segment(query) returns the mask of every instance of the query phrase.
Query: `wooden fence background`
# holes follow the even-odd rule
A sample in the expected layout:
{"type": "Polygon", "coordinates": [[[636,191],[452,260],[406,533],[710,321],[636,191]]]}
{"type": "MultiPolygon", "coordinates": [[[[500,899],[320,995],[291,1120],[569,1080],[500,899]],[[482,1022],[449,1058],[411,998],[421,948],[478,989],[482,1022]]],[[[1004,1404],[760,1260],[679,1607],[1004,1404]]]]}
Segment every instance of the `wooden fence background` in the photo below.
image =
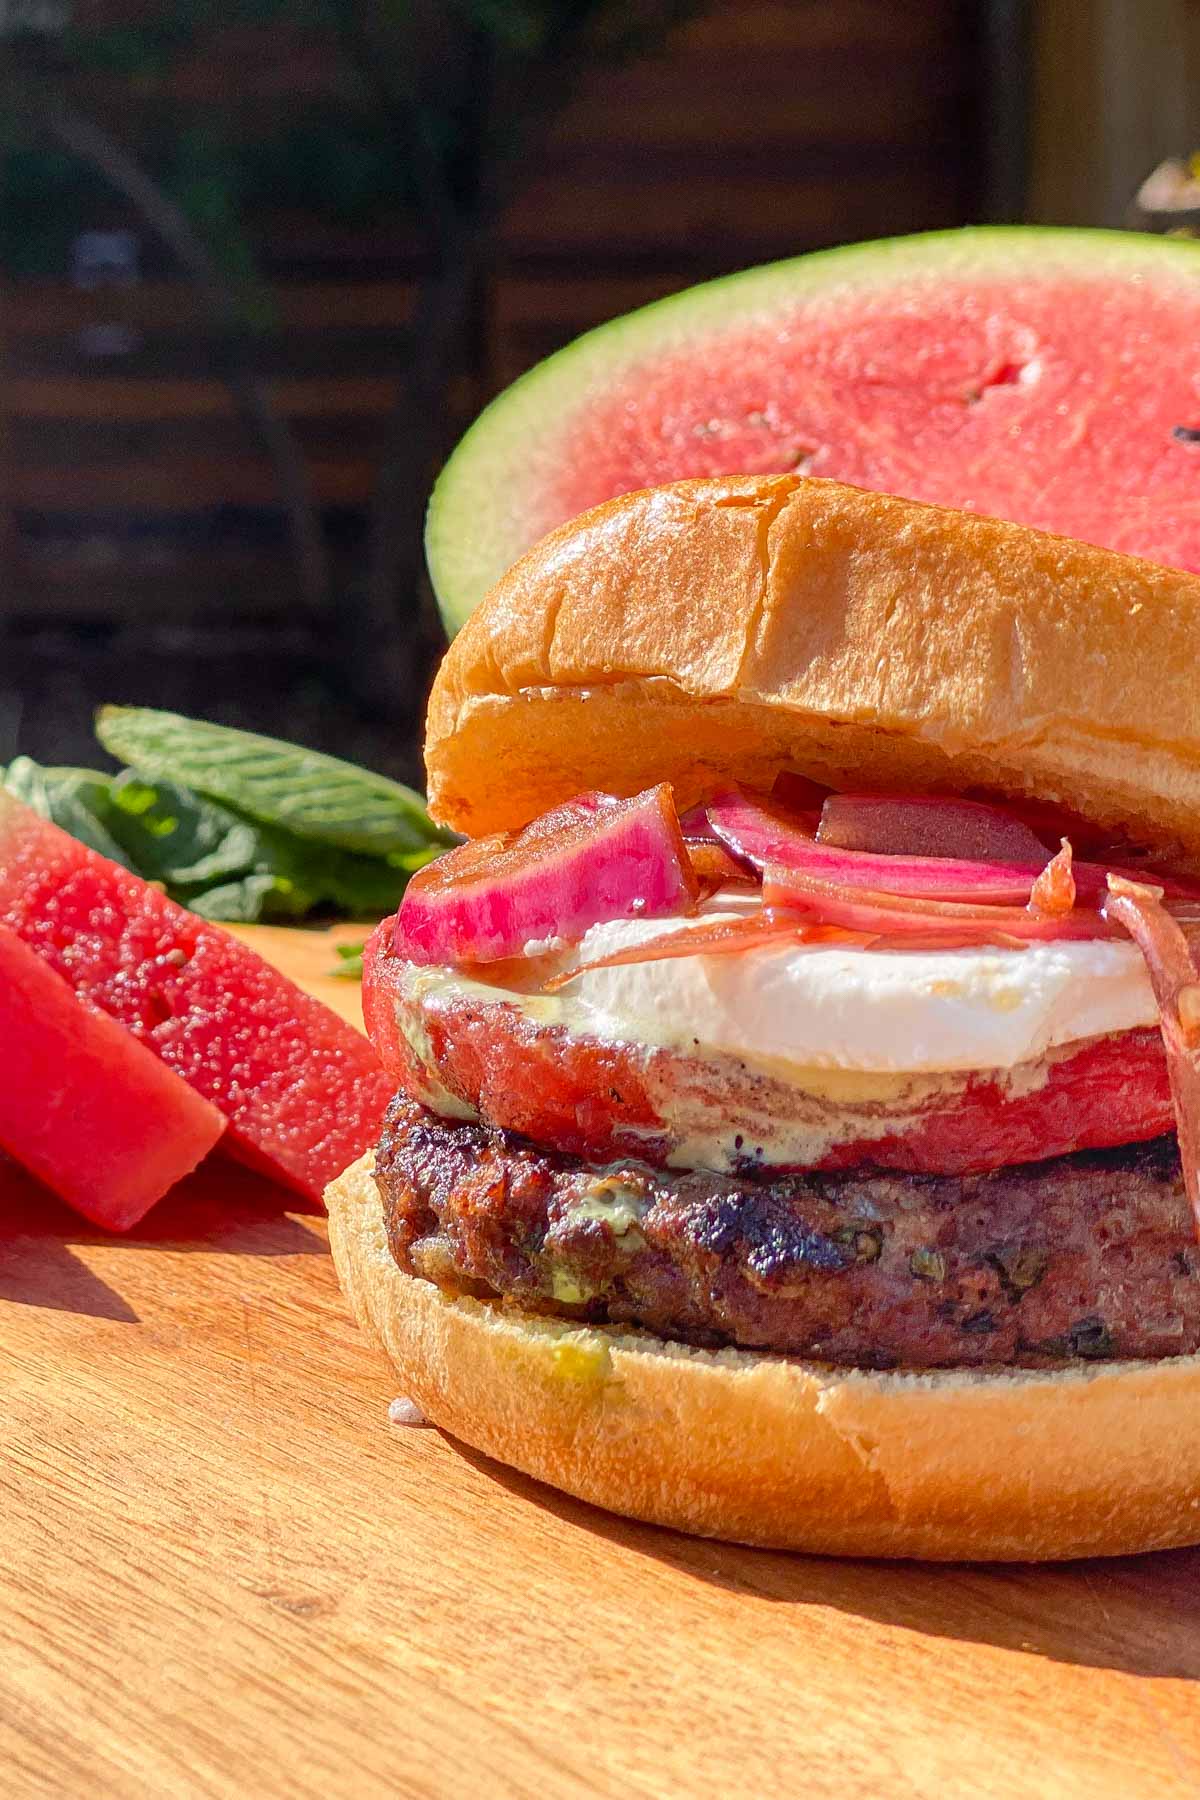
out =
{"type": "MultiPolygon", "coordinates": [[[[595,81],[565,113],[504,226],[500,263],[485,300],[478,376],[456,398],[464,422],[491,392],[586,327],[706,276],[824,244],[960,222],[977,214],[981,185],[976,8],[947,0],[721,0],[676,39],[669,54],[595,81]]],[[[192,686],[222,682],[225,714],[264,722],[287,694],[293,726],[321,738],[327,715],[318,694],[312,720],[295,720],[296,693],[319,690],[319,653],[296,636],[294,593],[270,471],[221,382],[189,289],[143,241],[135,275],[84,287],[70,279],[4,280],[0,295],[0,467],[9,645],[0,679],[0,759],[13,745],[60,754],[62,713],[93,698],[93,689],[193,705],[192,686]],[[240,695],[236,673],[199,668],[206,655],[241,665],[251,644],[260,690],[262,645],[300,672],[262,692],[240,695]],[[53,703],[30,702],[50,681],[53,703]]],[[[402,219],[382,220],[357,233],[335,230],[306,215],[268,213],[258,224],[279,303],[279,329],[263,341],[260,362],[303,445],[334,545],[350,549],[371,483],[409,313],[416,266],[402,219]]],[[[264,105],[323,78],[312,60],[261,58],[264,105]]],[[[96,214],[96,230],[120,230],[132,224],[115,205],[96,214]]],[[[193,72],[193,101],[221,70],[193,72]]]]}
{"type": "Polygon", "coordinates": [[[1131,201],[1144,178],[1165,158],[1185,158],[1200,147],[1200,0],[1039,0],[1035,13],[1030,216],[1047,222],[1118,226],[1131,222],[1131,201]]]}

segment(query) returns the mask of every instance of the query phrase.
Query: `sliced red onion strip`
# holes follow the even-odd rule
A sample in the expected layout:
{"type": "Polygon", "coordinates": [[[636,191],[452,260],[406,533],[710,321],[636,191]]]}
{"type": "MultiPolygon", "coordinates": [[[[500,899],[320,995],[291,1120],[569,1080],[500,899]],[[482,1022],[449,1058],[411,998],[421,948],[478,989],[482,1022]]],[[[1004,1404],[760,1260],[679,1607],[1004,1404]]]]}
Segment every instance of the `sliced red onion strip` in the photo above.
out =
{"type": "Polygon", "coordinates": [[[777,775],[772,785],[771,796],[773,801],[796,816],[804,824],[806,829],[816,830],[824,803],[831,792],[828,787],[793,771],[784,770],[777,775]]]}
{"type": "Polygon", "coordinates": [[[685,834],[685,840],[691,865],[703,892],[709,895],[726,886],[757,888],[760,880],[757,872],[735,859],[717,839],[696,840],[685,834]]]}
{"type": "Polygon", "coordinates": [[[679,816],[680,830],[686,839],[701,841],[715,841],[708,820],[706,807],[702,804],[697,804],[679,816]]]}
{"type": "Polygon", "coordinates": [[[969,932],[951,924],[908,932],[882,931],[872,939],[870,947],[873,952],[892,951],[914,952],[988,948],[1023,950],[1029,941],[1014,936],[999,928],[981,924],[969,932]]]}
{"type": "Polygon", "coordinates": [[[979,802],[942,796],[922,795],[833,794],[824,801],[817,838],[821,844],[845,850],[985,863],[1038,864],[1044,857],[1044,844],[1027,825],[999,808],[979,802]]]}
{"type": "Polygon", "coordinates": [[[414,875],[406,890],[395,925],[396,954],[416,963],[490,962],[519,955],[530,940],[561,939],[578,942],[592,925],[609,919],[666,916],[685,913],[698,896],[698,886],[679,827],[670,787],[663,784],[626,801],[588,795],[536,820],[520,832],[476,840],[459,846],[414,875]]]}
{"type": "Polygon", "coordinates": [[[1184,932],[1162,903],[1162,888],[1113,875],[1109,879],[1109,894],[1104,913],[1125,927],[1143,955],[1157,1002],[1175,1115],[1185,1189],[1200,1238],[1200,976],[1184,932]]]}
{"type": "Polygon", "coordinates": [[[714,920],[621,949],[550,977],[543,985],[542,992],[554,993],[584,973],[602,969],[700,955],[738,954],[773,942],[834,943],[866,948],[872,941],[869,935],[826,926],[765,907],[753,915],[714,920]]]}
{"type": "Polygon", "coordinates": [[[1041,850],[1037,861],[1023,866],[988,864],[961,859],[906,857],[837,848],[822,843],[799,827],[794,818],[778,806],[736,789],[726,789],[709,803],[708,816],[715,835],[740,857],[761,869],[769,865],[795,870],[845,886],[952,901],[1024,905],[1045,859],[1041,850]]]}
{"type": "Polygon", "coordinates": [[[1019,942],[1078,940],[1112,937],[1114,929],[1096,912],[1079,909],[1062,918],[1041,917],[1022,907],[996,905],[969,905],[842,885],[793,869],[769,865],[764,874],[764,904],[799,911],[829,923],[875,934],[928,934],[943,927],[956,929],[967,941],[992,942],[996,932],[1019,942]]]}
{"type": "MultiPolygon", "coordinates": [[[[797,823],[796,819],[773,802],[733,787],[719,792],[709,804],[708,817],[715,835],[739,857],[761,869],[769,864],[794,869],[844,887],[865,888],[875,892],[973,904],[1024,905],[1029,901],[1034,883],[1045,867],[1045,850],[1039,846],[1036,862],[976,862],[963,858],[904,856],[837,848],[819,841],[797,823]]],[[[1073,871],[1079,900],[1098,906],[1107,892],[1106,879],[1110,868],[1124,876],[1131,872],[1099,864],[1074,862],[1073,871]]],[[[1200,883],[1180,877],[1157,877],[1172,900],[1200,901],[1200,883]]]]}

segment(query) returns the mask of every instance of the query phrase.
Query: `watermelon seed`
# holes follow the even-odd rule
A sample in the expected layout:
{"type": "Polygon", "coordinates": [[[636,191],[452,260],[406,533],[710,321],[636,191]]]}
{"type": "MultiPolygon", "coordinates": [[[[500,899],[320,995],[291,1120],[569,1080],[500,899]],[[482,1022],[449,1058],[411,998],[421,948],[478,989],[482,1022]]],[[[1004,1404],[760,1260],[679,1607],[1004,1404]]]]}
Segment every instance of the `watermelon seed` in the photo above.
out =
{"type": "Polygon", "coordinates": [[[817,454],[817,447],[802,445],[794,449],[793,456],[792,469],[794,473],[803,474],[808,472],[817,454]]]}
{"type": "Polygon", "coordinates": [[[1200,427],[1184,425],[1177,425],[1172,428],[1172,437],[1181,443],[1190,444],[1200,443],[1200,427]]]}

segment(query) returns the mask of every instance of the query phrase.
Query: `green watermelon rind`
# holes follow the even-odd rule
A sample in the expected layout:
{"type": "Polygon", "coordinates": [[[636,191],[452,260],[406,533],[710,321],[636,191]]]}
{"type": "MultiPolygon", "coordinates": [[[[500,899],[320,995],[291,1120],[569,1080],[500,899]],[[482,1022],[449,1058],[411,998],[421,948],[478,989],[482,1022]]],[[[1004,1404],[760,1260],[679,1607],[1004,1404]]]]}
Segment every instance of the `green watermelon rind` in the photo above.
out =
{"type": "Polygon", "coordinates": [[[528,371],[488,405],[464,436],[443,469],[429,502],[425,541],[429,569],[446,628],[452,636],[483,595],[527,545],[519,527],[527,499],[537,488],[529,445],[551,459],[562,436],[551,423],[576,419],[593,391],[601,391],[651,352],[673,350],[704,335],[705,328],[778,316],[782,305],[844,283],[858,293],[868,286],[886,287],[906,278],[965,279],[1026,272],[1035,276],[1143,268],[1157,277],[1169,270],[1200,276],[1200,244],[1190,240],[1103,229],[1042,226],[981,226],[918,234],[819,251],[732,274],[687,289],[594,328],[528,371]]]}

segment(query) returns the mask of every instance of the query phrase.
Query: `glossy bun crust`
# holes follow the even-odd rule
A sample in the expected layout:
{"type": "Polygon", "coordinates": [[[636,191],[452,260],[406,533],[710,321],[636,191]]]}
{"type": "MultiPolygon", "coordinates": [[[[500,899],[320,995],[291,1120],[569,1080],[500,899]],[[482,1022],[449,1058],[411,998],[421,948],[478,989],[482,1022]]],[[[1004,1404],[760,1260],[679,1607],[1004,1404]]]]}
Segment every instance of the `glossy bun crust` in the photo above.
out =
{"type": "Polygon", "coordinates": [[[430,696],[426,750],[431,806],[440,820],[471,835],[519,825],[569,795],[594,786],[625,793],[670,779],[683,807],[724,778],[765,786],[786,766],[841,787],[989,791],[1059,802],[1193,869],[1200,857],[1200,578],[1000,521],[793,476],[697,480],[626,496],[585,514],[541,541],[496,585],[449,649],[430,696]]]}
{"type": "Polygon", "coordinates": [[[944,1560],[1047,1560],[1168,1548],[1200,1541],[1200,1358],[1078,1366],[1064,1372],[859,1373],[739,1350],[703,1351],[636,1332],[576,1325],[445,1292],[402,1271],[390,1255],[370,1154],[349,1168],[327,1191],[331,1245],[341,1283],[361,1324],[383,1345],[395,1365],[402,1390],[440,1427],[486,1454],[610,1511],[706,1536],[828,1554],[944,1560]]]}

